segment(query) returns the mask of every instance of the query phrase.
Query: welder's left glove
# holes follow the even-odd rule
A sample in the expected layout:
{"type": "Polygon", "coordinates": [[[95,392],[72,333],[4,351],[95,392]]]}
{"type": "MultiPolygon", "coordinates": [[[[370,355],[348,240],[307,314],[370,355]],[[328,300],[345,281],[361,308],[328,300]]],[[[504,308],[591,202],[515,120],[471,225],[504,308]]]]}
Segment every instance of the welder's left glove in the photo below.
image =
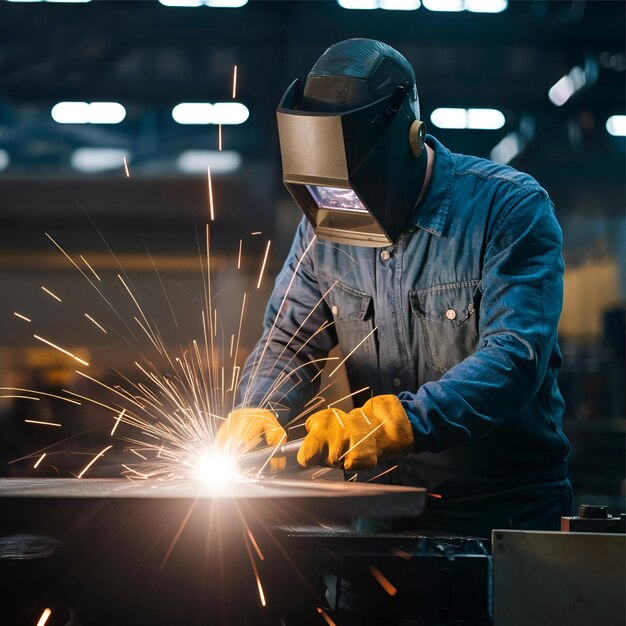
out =
{"type": "Polygon", "coordinates": [[[305,425],[308,433],[298,453],[297,460],[303,466],[321,465],[349,470],[361,470],[374,468],[380,460],[397,458],[413,450],[414,440],[412,429],[407,415],[398,398],[393,395],[382,395],[371,398],[360,408],[352,410],[349,414],[336,409],[326,409],[315,413],[308,418],[305,425]]]}

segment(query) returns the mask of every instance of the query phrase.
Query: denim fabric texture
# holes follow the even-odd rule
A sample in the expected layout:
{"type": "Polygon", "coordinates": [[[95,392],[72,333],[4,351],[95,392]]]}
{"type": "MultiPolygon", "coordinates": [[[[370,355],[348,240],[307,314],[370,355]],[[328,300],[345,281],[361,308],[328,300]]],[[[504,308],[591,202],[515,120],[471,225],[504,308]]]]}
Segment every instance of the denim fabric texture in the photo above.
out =
{"type": "Polygon", "coordinates": [[[560,427],[564,404],[556,382],[562,360],[557,341],[557,327],[562,305],[562,236],[549,195],[531,176],[481,158],[454,154],[429,134],[427,142],[436,154],[430,183],[409,224],[394,245],[384,248],[368,248],[318,241],[306,219],[300,223],[290,253],[278,277],[266,310],[263,335],[244,366],[240,404],[274,408],[283,424],[297,414],[318,391],[320,370],[329,350],[339,342],[344,355],[351,389],[368,388],[353,398],[358,407],[372,395],[393,393],[399,397],[413,427],[415,448],[385,480],[423,486],[449,499],[525,485],[567,481],[566,459],[570,446],[560,427]]]}

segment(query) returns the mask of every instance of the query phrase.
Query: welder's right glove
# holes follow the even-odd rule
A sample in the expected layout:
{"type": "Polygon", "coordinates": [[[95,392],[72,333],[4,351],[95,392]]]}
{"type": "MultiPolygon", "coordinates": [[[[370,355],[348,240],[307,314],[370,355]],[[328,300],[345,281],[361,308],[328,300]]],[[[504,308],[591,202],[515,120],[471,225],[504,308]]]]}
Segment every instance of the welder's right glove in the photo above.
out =
{"type": "MultiPolygon", "coordinates": [[[[278,446],[287,442],[287,435],[285,429],[281,426],[273,412],[266,409],[254,408],[240,408],[233,411],[229,414],[228,419],[221,424],[215,439],[215,445],[229,452],[237,454],[248,452],[259,446],[278,446]]],[[[272,458],[270,464],[273,471],[279,471],[285,467],[285,458],[272,458]]]]}
{"type": "Polygon", "coordinates": [[[337,409],[326,409],[316,412],[307,419],[305,426],[308,433],[298,453],[297,460],[303,466],[320,465],[354,471],[374,468],[380,460],[399,458],[414,449],[414,437],[408,417],[399,399],[393,395],[379,395],[368,400],[362,407],[354,409],[348,414],[337,409]]]}

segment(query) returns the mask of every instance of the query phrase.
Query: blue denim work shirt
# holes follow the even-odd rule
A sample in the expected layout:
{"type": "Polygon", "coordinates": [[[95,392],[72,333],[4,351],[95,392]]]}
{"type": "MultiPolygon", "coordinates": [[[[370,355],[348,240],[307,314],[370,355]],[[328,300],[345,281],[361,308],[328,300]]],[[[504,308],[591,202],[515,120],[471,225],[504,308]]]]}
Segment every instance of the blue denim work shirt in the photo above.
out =
{"type": "Polygon", "coordinates": [[[557,341],[557,327],[562,305],[562,235],[548,194],[531,176],[484,159],[452,153],[430,135],[426,141],[436,153],[430,183],[409,224],[394,245],[379,249],[317,241],[307,220],[302,221],[267,306],[263,336],[248,359],[242,376],[242,403],[274,408],[283,424],[317,394],[321,361],[338,342],[347,359],[346,367],[351,390],[368,389],[354,397],[357,407],[372,395],[397,394],[411,422],[415,441],[414,452],[401,459],[394,482],[425,486],[447,498],[526,485],[566,480],[569,444],[560,427],[564,404],[556,382],[562,360],[557,341]]]}

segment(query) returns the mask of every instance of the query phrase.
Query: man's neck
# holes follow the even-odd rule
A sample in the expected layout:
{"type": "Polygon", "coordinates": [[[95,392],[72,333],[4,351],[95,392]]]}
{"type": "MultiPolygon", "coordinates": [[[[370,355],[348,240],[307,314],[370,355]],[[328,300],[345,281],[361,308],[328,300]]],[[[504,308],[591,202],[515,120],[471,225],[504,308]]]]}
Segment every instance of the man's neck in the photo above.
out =
{"type": "Polygon", "coordinates": [[[433,149],[425,143],[425,148],[427,152],[427,168],[422,189],[419,196],[416,205],[418,207],[420,203],[428,188],[432,174],[433,167],[435,158],[435,153],[433,149]]]}

